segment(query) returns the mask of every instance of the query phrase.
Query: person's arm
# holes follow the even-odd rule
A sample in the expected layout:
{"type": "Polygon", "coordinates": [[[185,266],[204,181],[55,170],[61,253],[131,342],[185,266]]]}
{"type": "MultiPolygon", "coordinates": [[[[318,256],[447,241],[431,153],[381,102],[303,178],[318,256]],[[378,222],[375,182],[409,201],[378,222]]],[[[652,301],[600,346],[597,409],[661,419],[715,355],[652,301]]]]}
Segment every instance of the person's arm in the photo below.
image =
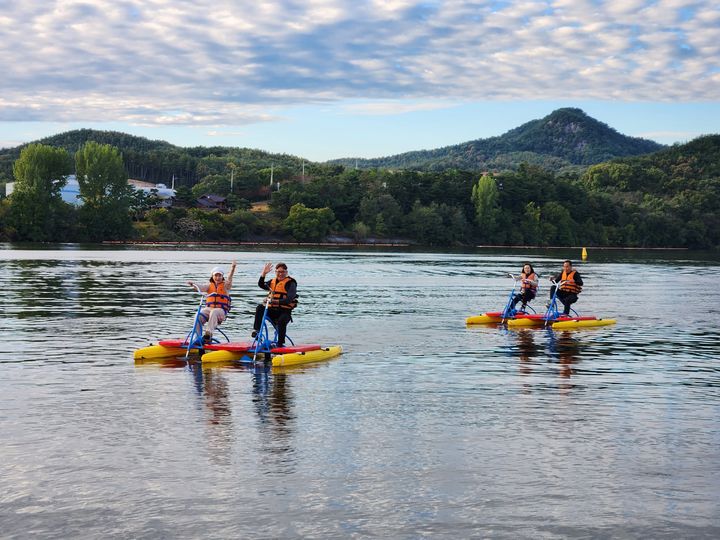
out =
{"type": "Polygon", "coordinates": [[[188,280],[187,283],[190,287],[196,288],[200,290],[200,291],[204,293],[208,291],[209,289],[209,283],[199,284],[196,283],[192,281],[188,280]]]}
{"type": "Polygon", "coordinates": [[[577,273],[577,270],[574,276],[574,282],[579,285],[582,286],[584,285],[583,281],[578,271],[577,273]]]}
{"type": "Polygon", "coordinates": [[[269,262],[264,265],[263,270],[259,279],[258,284],[259,287],[265,290],[270,290],[269,281],[265,282],[265,278],[268,272],[272,271],[272,264],[273,263],[269,262]]]}
{"type": "Polygon", "coordinates": [[[233,278],[236,268],[237,264],[234,260],[231,265],[230,271],[228,276],[225,281],[225,286],[227,291],[230,291],[232,287],[232,282],[233,278]]]}

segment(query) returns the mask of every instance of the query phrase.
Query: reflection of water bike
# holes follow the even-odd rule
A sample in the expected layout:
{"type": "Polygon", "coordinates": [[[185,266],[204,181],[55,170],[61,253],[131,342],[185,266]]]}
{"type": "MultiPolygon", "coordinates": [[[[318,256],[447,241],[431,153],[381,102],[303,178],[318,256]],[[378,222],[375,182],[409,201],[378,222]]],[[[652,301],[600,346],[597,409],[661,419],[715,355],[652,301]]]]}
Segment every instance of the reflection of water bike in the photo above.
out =
{"type": "Polygon", "coordinates": [[[466,319],[466,324],[470,325],[503,323],[516,317],[522,315],[531,314],[535,314],[535,310],[529,306],[525,305],[525,310],[518,310],[513,307],[513,303],[515,295],[516,287],[520,279],[512,274],[508,274],[513,280],[513,286],[508,296],[507,301],[503,310],[495,312],[487,312],[481,315],[471,316],[466,319]]]}
{"type": "Polygon", "coordinates": [[[566,282],[562,281],[558,282],[552,281],[554,288],[553,294],[545,312],[542,314],[521,314],[508,321],[508,327],[516,327],[549,326],[555,329],[572,329],[605,326],[616,324],[616,319],[605,319],[594,316],[581,316],[574,310],[570,308],[571,314],[569,316],[559,311],[557,296],[561,286],[566,282]]]}
{"type": "Polygon", "coordinates": [[[258,361],[271,362],[273,366],[287,366],[322,361],[338,356],[343,351],[340,346],[323,347],[318,344],[297,345],[290,339],[291,347],[276,347],[277,331],[271,341],[269,327],[275,328],[267,316],[267,302],[261,328],[253,342],[232,342],[223,332],[216,329],[227,340],[223,343],[214,338],[208,343],[203,340],[200,321],[201,311],[205,303],[204,294],[194,318],[192,329],[184,339],[169,339],[159,340],[157,344],[135,350],[134,357],[137,362],[184,356],[187,360],[190,354],[199,355],[203,364],[241,361],[252,363],[258,361]]]}

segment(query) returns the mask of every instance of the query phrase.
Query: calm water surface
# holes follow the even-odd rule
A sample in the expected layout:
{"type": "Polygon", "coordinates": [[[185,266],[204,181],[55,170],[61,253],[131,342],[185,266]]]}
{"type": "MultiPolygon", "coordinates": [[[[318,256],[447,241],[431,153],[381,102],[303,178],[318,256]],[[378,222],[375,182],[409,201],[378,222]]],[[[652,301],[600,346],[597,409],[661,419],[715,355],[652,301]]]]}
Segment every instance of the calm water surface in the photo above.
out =
{"type": "MultiPolygon", "coordinates": [[[[479,251],[475,253],[439,253],[332,251],[112,250],[88,249],[22,250],[5,247],[0,252],[3,345],[0,360],[0,537],[7,538],[435,538],[717,538],[720,534],[720,326],[717,257],[679,252],[590,252],[590,259],[578,267],[587,282],[577,310],[619,319],[618,326],[572,332],[465,327],[465,316],[501,308],[511,284],[507,277],[528,257],[545,278],[572,252],[479,251]],[[198,300],[184,281],[204,279],[212,266],[238,259],[232,316],[222,327],[237,341],[249,337],[253,307],[263,295],[255,285],[263,262],[284,260],[299,283],[301,304],[288,331],[295,341],[342,345],[347,352],[336,360],[285,371],[235,366],[208,368],[173,361],[135,365],[131,351],[163,337],[186,334],[198,300]]],[[[534,304],[544,304],[547,281],[534,304]]]]}

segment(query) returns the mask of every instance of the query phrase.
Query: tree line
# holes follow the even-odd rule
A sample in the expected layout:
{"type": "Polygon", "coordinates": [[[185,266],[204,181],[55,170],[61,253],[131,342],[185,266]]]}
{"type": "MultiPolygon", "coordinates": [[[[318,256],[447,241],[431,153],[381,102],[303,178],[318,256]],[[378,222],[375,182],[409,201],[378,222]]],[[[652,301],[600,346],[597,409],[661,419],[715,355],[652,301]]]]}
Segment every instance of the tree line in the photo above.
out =
{"type": "Polygon", "coordinates": [[[75,154],[74,163],[84,204],[76,209],[59,200],[59,186],[74,164],[66,150],[38,144],[26,147],[13,165],[17,191],[0,205],[3,240],[56,241],[91,241],[124,239],[230,241],[266,238],[318,241],[336,234],[361,241],[371,239],[403,240],[434,246],[490,244],[496,245],[678,247],[711,248],[720,246],[720,136],[708,136],[646,156],[619,159],[595,165],[584,170],[555,173],[525,162],[517,170],[485,174],[457,169],[433,172],[375,169],[363,170],[347,169],[339,165],[309,165],[306,177],[298,177],[290,167],[252,169],[218,157],[207,161],[206,175],[192,186],[178,189],[178,208],[153,208],[152,199],[133,193],[127,186],[127,169],[117,148],[89,141],[75,154]],[[193,208],[193,197],[209,192],[227,196],[230,208],[226,213],[193,208]],[[252,201],[268,200],[267,211],[251,211],[252,201]]]}

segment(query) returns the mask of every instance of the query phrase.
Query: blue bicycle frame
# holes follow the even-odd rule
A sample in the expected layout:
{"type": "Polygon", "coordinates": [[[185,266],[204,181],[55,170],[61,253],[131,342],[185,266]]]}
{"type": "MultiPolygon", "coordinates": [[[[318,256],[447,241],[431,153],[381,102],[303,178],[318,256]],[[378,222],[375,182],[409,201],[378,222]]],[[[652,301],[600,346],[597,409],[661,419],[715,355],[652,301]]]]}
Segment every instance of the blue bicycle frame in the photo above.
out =
{"type": "MultiPolygon", "coordinates": [[[[262,321],[260,327],[250,349],[253,353],[253,362],[255,362],[258,353],[264,353],[268,357],[271,350],[277,346],[278,333],[277,329],[268,316],[268,303],[266,300],[262,321]],[[273,328],[274,332],[272,340],[270,338],[269,325],[273,328]]],[[[286,335],[286,338],[292,346],[294,342],[290,337],[286,335]]]]}
{"type": "MultiPolygon", "coordinates": [[[[562,314],[559,312],[557,304],[557,294],[560,289],[560,287],[564,282],[562,281],[558,282],[552,281],[551,282],[555,288],[552,296],[546,311],[543,317],[546,326],[551,321],[558,319],[562,314]]],[[[575,316],[579,316],[577,312],[574,309],[570,308],[570,310],[575,316]]]]}
{"type": "MultiPolygon", "coordinates": [[[[515,295],[515,291],[518,280],[513,274],[508,274],[513,280],[513,286],[509,294],[505,307],[502,312],[502,324],[507,319],[514,317],[517,313],[527,313],[516,309],[512,307],[515,295]]],[[[535,314],[535,310],[531,307],[526,305],[526,308],[529,308],[535,314]]]]}
{"type": "MultiPolygon", "coordinates": [[[[201,295],[201,299],[195,314],[192,329],[187,335],[181,347],[187,349],[185,357],[187,359],[191,350],[194,349],[203,349],[206,344],[203,339],[203,331],[202,333],[204,315],[202,313],[202,308],[204,307],[207,295],[201,291],[196,285],[195,287],[201,295]]],[[[230,341],[229,337],[220,329],[216,328],[215,330],[221,334],[225,339],[226,343],[230,341]]],[[[213,337],[212,343],[220,343],[220,341],[213,337]]]]}

